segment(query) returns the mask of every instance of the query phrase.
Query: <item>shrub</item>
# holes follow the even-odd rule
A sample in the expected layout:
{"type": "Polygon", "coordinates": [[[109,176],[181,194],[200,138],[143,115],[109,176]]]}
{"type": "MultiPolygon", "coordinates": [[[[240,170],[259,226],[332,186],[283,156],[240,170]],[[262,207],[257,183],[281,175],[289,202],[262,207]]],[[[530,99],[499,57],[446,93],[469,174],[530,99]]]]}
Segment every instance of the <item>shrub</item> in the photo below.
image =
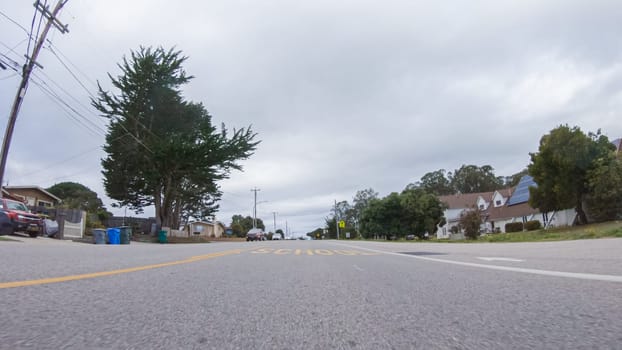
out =
{"type": "Polygon", "coordinates": [[[465,210],[461,213],[460,218],[460,225],[464,232],[466,239],[477,239],[479,235],[480,231],[481,221],[481,213],[479,209],[475,208],[470,210],[465,210]]]}
{"type": "Polygon", "coordinates": [[[507,223],[505,226],[505,231],[506,233],[515,232],[519,232],[523,231],[523,223],[521,222],[515,222],[511,223],[507,223]]]}
{"type": "Polygon", "coordinates": [[[530,220],[532,221],[527,221],[524,226],[525,230],[529,231],[541,229],[542,226],[541,225],[540,221],[536,220],[530,220]]]}

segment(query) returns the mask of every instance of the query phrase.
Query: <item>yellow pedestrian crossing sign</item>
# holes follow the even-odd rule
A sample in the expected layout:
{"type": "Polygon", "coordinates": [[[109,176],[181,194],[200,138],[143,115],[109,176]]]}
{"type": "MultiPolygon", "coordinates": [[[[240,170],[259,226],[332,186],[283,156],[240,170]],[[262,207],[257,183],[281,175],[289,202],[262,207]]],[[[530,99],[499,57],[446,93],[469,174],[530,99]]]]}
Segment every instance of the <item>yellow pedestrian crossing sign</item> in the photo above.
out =
{"type": "Polygon", "coordinates": [[[345,226],[345,221],[341,220],[338,224],[339,224],[339,228],[345,228],[346,224],[345,226]]]}

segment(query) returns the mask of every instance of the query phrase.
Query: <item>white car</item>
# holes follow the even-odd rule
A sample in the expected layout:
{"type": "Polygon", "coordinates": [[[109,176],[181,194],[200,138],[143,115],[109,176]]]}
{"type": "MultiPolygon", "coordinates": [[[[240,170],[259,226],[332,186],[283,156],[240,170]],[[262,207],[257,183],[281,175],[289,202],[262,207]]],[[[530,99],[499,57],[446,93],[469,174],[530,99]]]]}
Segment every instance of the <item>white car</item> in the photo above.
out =
{"type": "Polygon", "coordinates": [[[275,234],[272,236],[272,240],[281,240],[281,235],[279,234],[275,234]]]}

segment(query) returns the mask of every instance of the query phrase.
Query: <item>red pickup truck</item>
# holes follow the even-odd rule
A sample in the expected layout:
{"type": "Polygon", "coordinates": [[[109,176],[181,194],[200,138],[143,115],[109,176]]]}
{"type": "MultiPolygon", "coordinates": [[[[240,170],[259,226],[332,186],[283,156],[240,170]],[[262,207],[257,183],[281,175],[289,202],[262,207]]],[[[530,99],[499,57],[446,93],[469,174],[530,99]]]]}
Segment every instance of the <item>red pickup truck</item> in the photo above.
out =
{"type": "Polygon", "coordinates": [[[28,233],[31,237],[37,237],[41,230],[43,221],[39,216],[32,214],[24,203],[2,197],[0,210],[4,212],[10,221],[11,225],[10,233],[19,231],[28,233]]]}

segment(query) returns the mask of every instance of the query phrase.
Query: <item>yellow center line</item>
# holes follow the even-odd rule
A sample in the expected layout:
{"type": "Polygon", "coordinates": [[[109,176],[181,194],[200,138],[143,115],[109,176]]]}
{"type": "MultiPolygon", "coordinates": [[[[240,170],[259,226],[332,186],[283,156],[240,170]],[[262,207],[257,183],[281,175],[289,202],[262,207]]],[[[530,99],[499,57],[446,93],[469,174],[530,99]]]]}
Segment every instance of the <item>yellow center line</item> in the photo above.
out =
{"type": "Polygon", "coordinates": [[[12,288],[46,284],[63,282],[100,277],[115,275],[165,267],[189,263],[235,254],[239,254],[244,250],[231,250],[192,257],[187,259],[162,263],[129,268],[83,274],[32,280],[9,282],[0,283],[0,289],[12,288]]]}

